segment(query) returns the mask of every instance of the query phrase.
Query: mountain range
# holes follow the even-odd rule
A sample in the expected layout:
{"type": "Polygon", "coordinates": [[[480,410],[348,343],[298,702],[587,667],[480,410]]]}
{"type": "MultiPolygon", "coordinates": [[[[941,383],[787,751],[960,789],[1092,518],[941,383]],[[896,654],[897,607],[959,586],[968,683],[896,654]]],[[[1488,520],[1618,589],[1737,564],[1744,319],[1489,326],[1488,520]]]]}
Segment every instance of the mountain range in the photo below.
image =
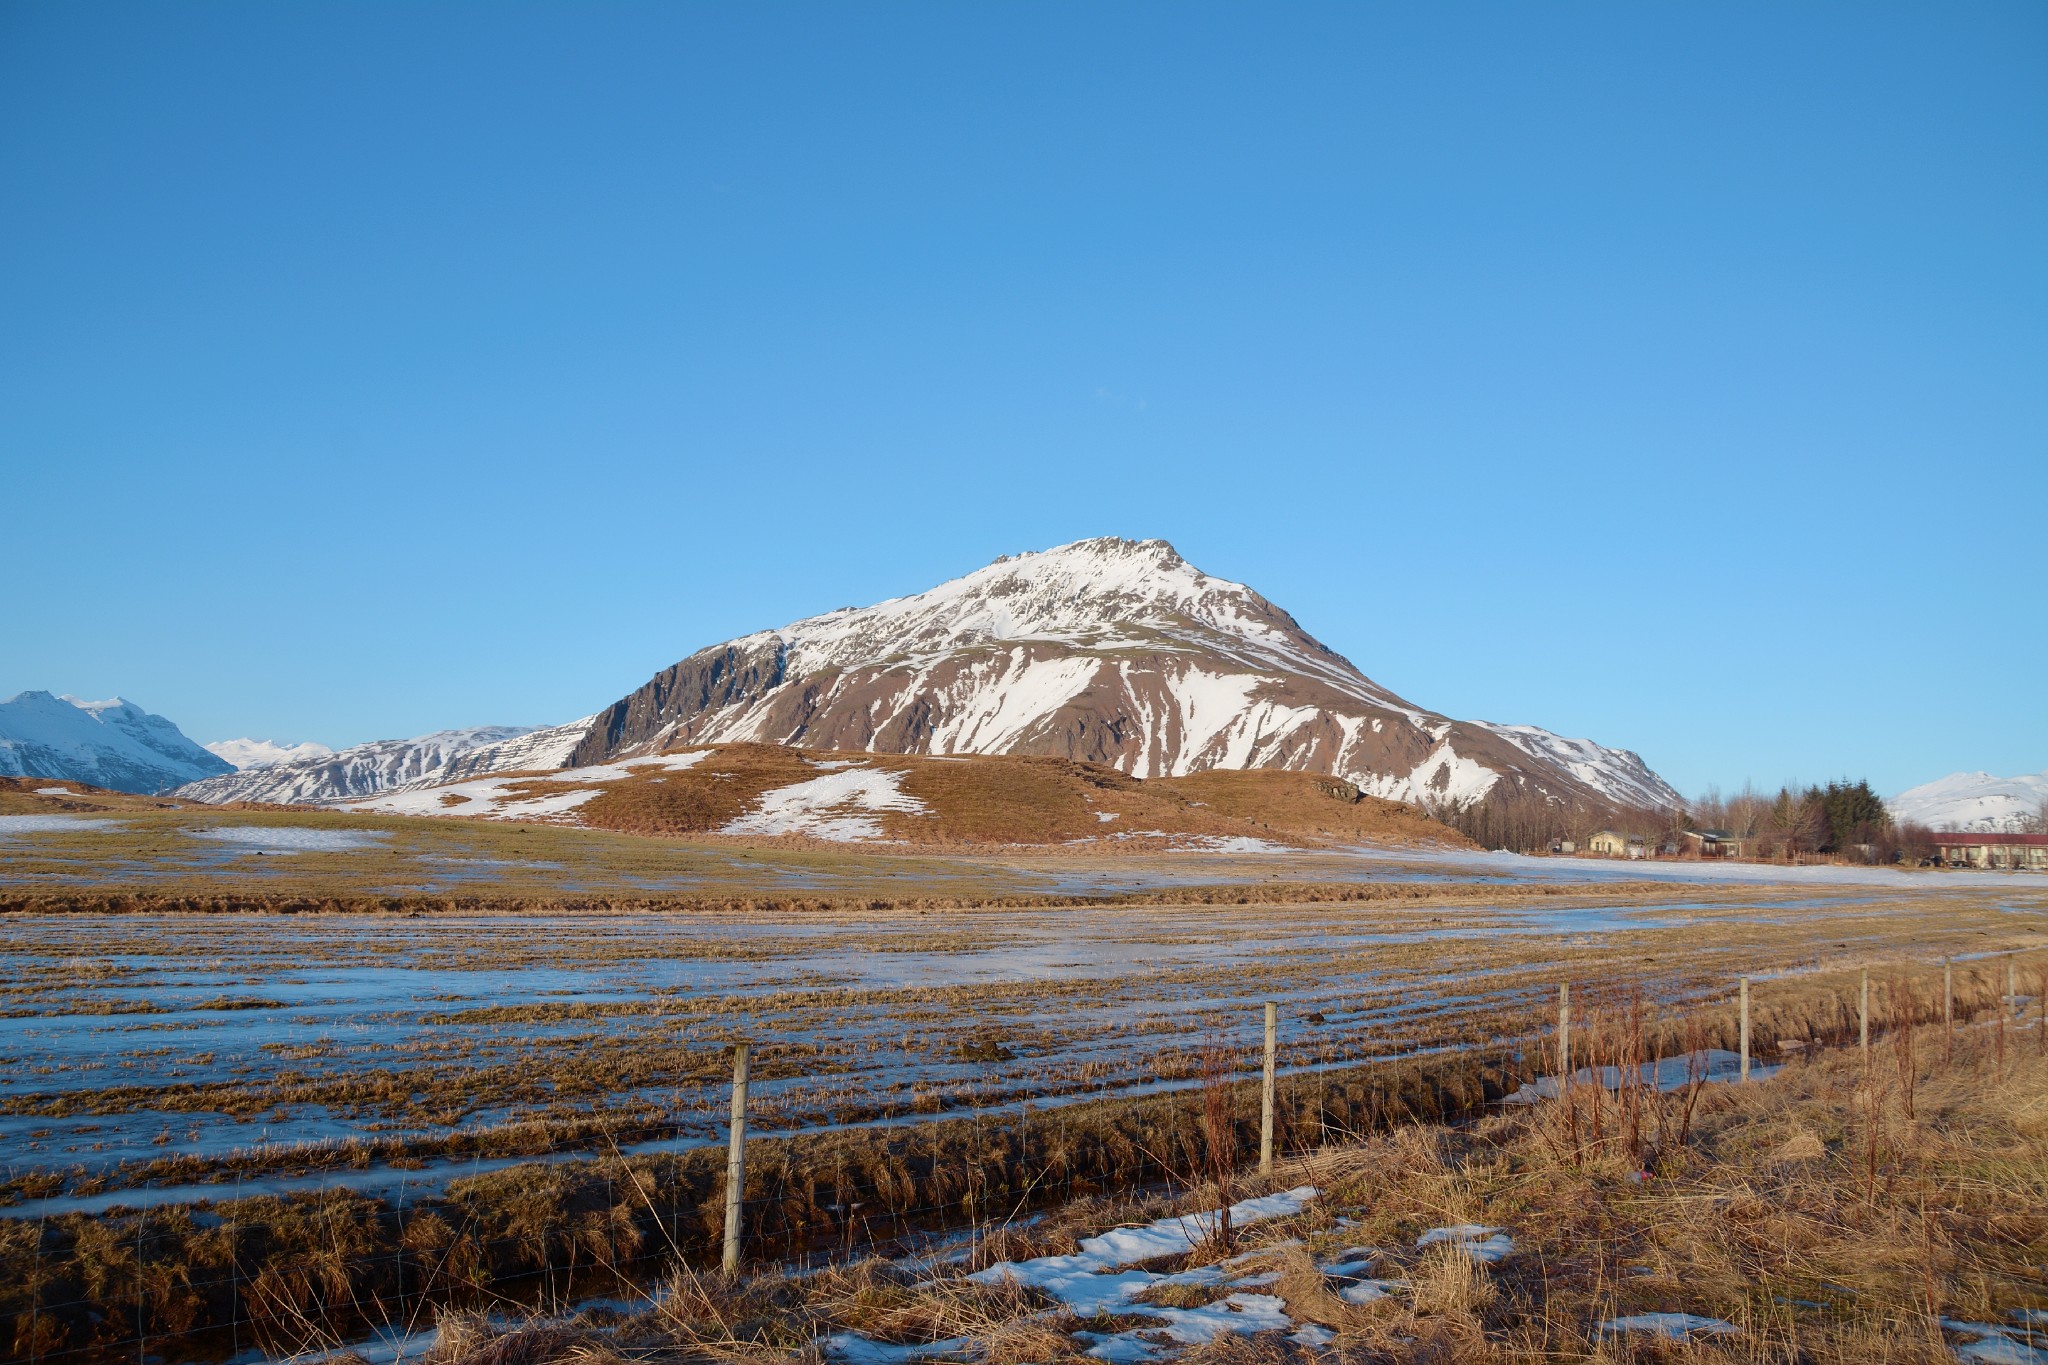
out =
{"type": "Polygon", "coordinates": [[[376,743],[197,781],[177,795],[208,801],[342,802],[380,791],[418,789],[492,773],[587,767],[688,745],[762,742],[816,750],[915,755],[986,754],[1049,756],[1106,765],[1134,777],[1179,777],[1216,769],[1286,769],[1340,777],[1365,793],[1434,809],[1459,809],[1480,800],[1537,801],[1591,809],[1676,806],[1680,796],[1633,753],[1527,726],[1456,720],[1407,701],[1373,681],[1250,587],[1204,574],[1163,541],[1102,538],[1009,557],[920,594],[825,614],[700,649],[589,718],[544,730],[486,727],[376,743]]]}
{"type": "Polygon", "coordinates": [[[1982,771],[1956,773],[1901,793],[1886,802],[1895,820],[1921,824],[1936,830],[1968,832],[2022,832],[2036,828],[2048,810],[2048,771],[2004,779],[1982,771]]]}
{"type": "Polygon", "coordinates": [[[95,702],[41,691],[24,691],[0,703],[0,776],[68,779],[120,791],[154,793],[232,770],[231,764],[188,739],[173,723],[118,697],[95,702]]]}

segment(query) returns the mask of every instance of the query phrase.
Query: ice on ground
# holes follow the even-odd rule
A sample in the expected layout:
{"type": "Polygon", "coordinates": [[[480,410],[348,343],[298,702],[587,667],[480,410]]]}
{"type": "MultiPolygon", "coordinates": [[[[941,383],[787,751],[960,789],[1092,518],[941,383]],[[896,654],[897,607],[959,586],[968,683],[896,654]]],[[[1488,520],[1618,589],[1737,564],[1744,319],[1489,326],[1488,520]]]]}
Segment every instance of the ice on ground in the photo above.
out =
{"type": "Polygon", "coordinates": [[[45,787],[34,789],[34,794],[38,795],[68,797],[76,796],[81,794],[71,789],[63,787],[45,787]]]}
{"type": "Polygon", "coordinates": [[[1512,1254],[1514,1249],[1511,1237],[1504,1229],[1472,1224],[1461,1224],[1435,1228],[1425,1231],[1417,1240],[1417,1249],[1439,1244],[1452,1245],[1477,1261],[1488,1264],[1497,1263],[1512,1254]]]}
{"type": "Polygon", "coordinates": [[[905,772],[862,766],[832,771],[800,783],[770,790],[758,798],[754,810],[724,825],[720,832],[729,835],[802,835],[842,843],[883,838],[883,828],[875,816],[888,811],[920,815],[928,810],[923,802],[900,791],[905,772]]]}
{"type": "Polygon", "coordinates": [[[22,815],[0,815],[0,836],[24,833],[59,833],[99,831],[121,827],[125,822],[119,820],[59,814],[26,814],[22,815]]]}
{"type": "MultiPolygon", "coordinates": [[[[1636,1071],[1641,1083],[1661,1093],[1676,1091],[1697,1080],[1707,1083],[1727,1083],[1741,1080],[1740,1053],[1712,1047],[1643,1064],[1636,1071]]],[[[1524,1085],[1501,1102],[1522,1105],[1557,1096],[1560,1088],[1556,1076],[1544,1076],[1524,1085]]],[[[1611,1090],[1620,1088],[1624,1072],[1616,1066],[1577,1069],[1571,1077],[1573,1085],[1598,1085],[1611,1090]]],[[[1764,1080],[1782,1070],[1781,1064],[1764,1065],[1751,1058],[1750,1080],[1764,1080]]]]}
{"type": "Polygon", "coordinates": [[[1120,813],[1116,812],[1095,812],[1098,822],[1103,823],[1110,823],[1120,818],[1120,813]]]}
{"type": "Polygon", "coordinates": [[[1601,1323],[1601,1335],[1620,1335],[1632,1333],[1645,1333],[1661,1335],[1671,1340],[1682,1340],[1691,1335],[1724,1335],[1740,1333],[1736,1326],[1721,1319],[1680,1312],[1653,1312],[1614,1318],[1601,1323]]]}
{"type": "Polygon", "coordinates": [[[326,830],[291,827],[228,826],[188,830],[190,837],[231,844],[242,848],[280,853],[348,851],[380,847],[391,837],[384,831],[326,830]]]}

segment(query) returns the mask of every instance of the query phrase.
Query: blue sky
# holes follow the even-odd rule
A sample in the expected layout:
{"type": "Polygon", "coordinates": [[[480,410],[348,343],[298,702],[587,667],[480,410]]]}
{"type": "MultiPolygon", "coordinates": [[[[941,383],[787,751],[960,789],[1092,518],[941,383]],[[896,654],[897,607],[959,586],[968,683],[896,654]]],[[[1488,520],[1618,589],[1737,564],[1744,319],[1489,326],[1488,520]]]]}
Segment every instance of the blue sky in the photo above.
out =
{"type": "Polygon", "coordinates": [[[463,724],[556,722],[598,708],[697,646],[822,610],[917,590],[1006,553],[1103,533],[1168,538],[1204,570],[1251,583],[1383,684],[1446,714],[1532,723],[1636,749],[1682,788],[1864,774],[1889,791],[1954,770],[2048,768],[2048,625],[2041,619],[2048,417],[2048,6],[1962,4],[1163,5],[15,4],[0,8],[0,696],[28,687],[135,698],[194,734],[351,742],[463,724]]]}

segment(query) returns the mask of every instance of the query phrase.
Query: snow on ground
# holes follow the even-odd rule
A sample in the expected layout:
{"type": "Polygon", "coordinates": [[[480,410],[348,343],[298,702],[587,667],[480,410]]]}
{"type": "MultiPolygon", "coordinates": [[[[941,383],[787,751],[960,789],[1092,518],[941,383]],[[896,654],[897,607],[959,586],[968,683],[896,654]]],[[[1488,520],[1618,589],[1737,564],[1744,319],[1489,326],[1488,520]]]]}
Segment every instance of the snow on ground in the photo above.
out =
{"type": "Polygon", "coordinates": [[[928,809],[923,802],[900,791],[904,772],[862,766],[832,770],[801,783],[771,790],[758,797],[754,810],[728,823],[719,832],[731,835],[802,835],[841,843],[883,838],[883,828],[874,816],[884,812],[923,813],[928,809]]]}
{"type": "MultiPolygon", "coordinates": [[[[1696,1079],[1709,1083],[1733,1083],[1741,1080],[1739,1052],[1710,1048],[1642,1064],[1638,1070],[1642,1082],[1662,1094],[1681,1089],[1696,1079]]],[[[1523,1104],[1555,1096],[1559,1089],[1557,1077],[1545,1076],[1526,1084],[1501,1102],[1523,1104]]],[[[1596,1070],[1584,1067],[1574,1072],[1572,1080],[1575,1085],[1599,1085],[1609,1090],[1620,1088],[1622,1073],[1616,1066],[1602,1066],[1596,1070]]],[[[1763,1080],[1781,1069],[1779,1064],[1764,1065],[1751,1058],[1750,1080],[1763,1080]]]]}
{"type": "Polygon", "coordinates": [[[311,852],[349,851],[381,847],[390,834],[380,831],[307,829],[297,827],[228,826],[215,828],[187,830],[189,837],[231,844],[241,848],[266,852],[292,854],[311,852]]]}
{"type": "Polygon", "coordinates": [[[64,833],[102,831],[121,827],[125,822],[119,820],[59,814],[22,814],[18,815],[0,815],[0,838],[11,834],[34,833],[64,833]]]}
{"type": "Polygon", "coordinates": [[[1610,1319],[1601,1324],[1600,1333],[1605,1336],[1645,1333],[1659,1335],[1675,1342],[1693,1335],[1721,1335],[1738,1333],[1739,1329],[1724,1320],[1680,1312],[1652,1312],[1610,1319]]]}
{"type": "Polygon", "coordinates": [[[535,780],[576,783],[616,781],[631,776],[663,771],[677,771],[689,769],[711,756],[714,750],[704,749],[678,754],[627,760],[609,764],[551,773],[535,780]]]}
{"type": "Polygon", "coordinates": [[[1512,1238],[1504,1229],[1474,1224],[1460,1224],[1429,1229],[1419,1237],[1416,1244],[1418,1249],[1440,1244],[1452,1246],[1479,1262],[1493,1264],[1506,1259],[1514,1250],[1512,1238]]]}
{"type": "MultiPolygon", "coordinates": [[[[1008,1279],[1040,1290],[1084,1317],[1102,1311],[1153,1319],[1153,1325],[1116,1333],[1081,1333],[1091,1356],[1110,1362],[1138,1362],[1158,1358],[1168,1347],[1206,1341],[1225,1333],[1254,1333],[1293,1327],[1278,1296],[1240,1291],[1197,1308],[1184,1309],[1132,1302],[1135,1295],[1154,1284],[1255,1285],[1270,1283],[1271,1275],[1233,1274],[1249,1257],[1166,1275],[1135,1268],[1143,1263],[1189,1253],[1213,1234],[1221,1210],[1164,1218],[1145,1226],[1118,1228],[1082,1241],[1077,1253],[995,1264],[968,1277],[991,1285],[1008,1279]]],[[[963,1349],[965,1340],[919,1347],[893,1347],[851,1334],[836,1334],[821,1343],[832,1356],[855,1365],[893,1365],[916,1355],[963,1349]]],[[[1299,1213],[1318,1192],[1308,1186],[1240,1202],[1230,1208],[1231,1225],[1238,1227],[1299,1213]]],[[[1312,1324],[1294,1334],[1304,1344],[1320,1344],[1329,1338],[1312,1324]]]]}
{"type": "Polygon", "coordinates": [[[1263,853],[1295,853],[1301,851],[1291,846],[1249,836],[1211,836],[1177,836],[1172,852],[1263,853]]]}
{"type": "Polygon", "coordinates": [[[676,754],[625,760],[615,763],[525,776],[485,777],[439,786],[390,791],[345,805],[343,809],[359,812],[522,820],[545,820],[563,816],[603,793],[603,784],[642,774],[685,770],[701,762],[714,751],[707,749],[676,754]],[[513,788],[537,782],[579,784],[578,790],[540,796],[520,793],[513,788]]]}

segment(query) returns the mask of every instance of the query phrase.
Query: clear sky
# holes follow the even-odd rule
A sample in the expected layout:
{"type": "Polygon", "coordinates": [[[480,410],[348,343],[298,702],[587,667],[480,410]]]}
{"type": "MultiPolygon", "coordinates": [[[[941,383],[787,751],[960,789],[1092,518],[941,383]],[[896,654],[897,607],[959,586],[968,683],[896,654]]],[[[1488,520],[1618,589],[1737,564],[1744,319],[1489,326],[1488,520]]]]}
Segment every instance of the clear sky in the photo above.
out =
{"type": "Polygon", "coordinates": [[[1534,724],[1635,749],[1682,788],[1865,774],[1887,792],[1958,769],[2048,766],[2048,4],[1739,4],[109,4],[10,0],[0,14],[0,688],[129,696],[206,741],[240,735],[341,744],[466,724],[558,722],[597,709],[696,647],[825,609],[918,590],[1006,553],[1103,533],[1169,539],[1205,571],[1251,583],[1384,685],[1446,714],[1534,724]]]}

